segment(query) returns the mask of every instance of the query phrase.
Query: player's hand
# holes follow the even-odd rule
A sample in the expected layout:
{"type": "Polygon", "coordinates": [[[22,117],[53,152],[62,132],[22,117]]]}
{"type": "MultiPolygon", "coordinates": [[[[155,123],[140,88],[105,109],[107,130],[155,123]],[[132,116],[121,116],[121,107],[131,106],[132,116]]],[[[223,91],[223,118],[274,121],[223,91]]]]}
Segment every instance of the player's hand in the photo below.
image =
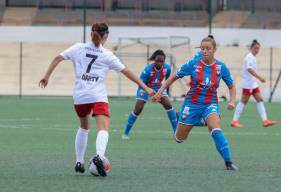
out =
{"type": "Polygon", "coordinates": [[[44,88],[48,85],[48,79],[44,77],[45,78],[42,78],[39,82],[39,87],[44,88]]]}
{"type": "Polygon", "coordinates": [[[263,78],[261,76],[259,80],[263,83],[265,83],[267,81],[263,78]]]}
{"type": "Polygon", "coordinates": [[[162,95],[162,94],[158,92],[151,98],[153,102],[160,102],[162,95]]]}
{"type": "Polygon", "coordinates": [[[233,110],[235,107],[235,103],[233,102],[228,102],[227,110],[228,109],[229,110],[233,110]]]}

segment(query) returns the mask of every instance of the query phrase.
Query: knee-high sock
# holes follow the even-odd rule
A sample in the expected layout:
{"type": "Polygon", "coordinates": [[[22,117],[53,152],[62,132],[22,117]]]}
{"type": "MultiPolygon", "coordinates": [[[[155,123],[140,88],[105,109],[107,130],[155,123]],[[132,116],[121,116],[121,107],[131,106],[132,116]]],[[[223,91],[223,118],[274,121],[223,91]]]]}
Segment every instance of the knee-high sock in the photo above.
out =
{"type": "Polygon", "coordinates": [[[236,107],[233,119],[234,121],[238,121],[243,110],[245,105],[241,102],[239,102],[236,107]]]}
{"type": "Polygon", "coordinates": [[[231,161],[229,145],[227,140],[222,131],[220,128],[216,128],[211,131],[211,135],[213,139],[216,146],[217,151],[218,151],[224,160],[226,162],[231,161]]]}
{"type": "Polygon", "coordinates": [[[98,155],[102,158],[104,157],[108,141],[109,136],[108,131],[104,130],[100,130],[99,132],[98,130],[96,141],[96,151],[97,155],[98,155]]]}
{"type": "Polygon", "coordinates": [[[257,104],[257,108],[261,118],[263,121],[267,120],[267,116],[264,104],[263,102],[258,102],[257,104]]]}
{"type": "Polygon", "coordinates": [[[88,137],[88,130],[80,128],[79,127],[76,134],[75,143],[76,160],[76,162],[79,162],[83,164],[84,162],[85,150],[86,152],[88,137]]]}
{"type": "Polygon", "coordinates": [[[138,116],[133,113],[135,112],[132,112],[129,116],[127,122],[127,123],[125,127],[124,132],[125,135],[129,135],[129,133],[132,127],[137,119],[138,116]]]}
{"type": "Polygon", "coordinates": [[[175,111],[172,107],[172,109],[167,110],[167,114],[170,121],[173,129],[173,133],[175,133],[177,126],[177,116],[175,111]]]}

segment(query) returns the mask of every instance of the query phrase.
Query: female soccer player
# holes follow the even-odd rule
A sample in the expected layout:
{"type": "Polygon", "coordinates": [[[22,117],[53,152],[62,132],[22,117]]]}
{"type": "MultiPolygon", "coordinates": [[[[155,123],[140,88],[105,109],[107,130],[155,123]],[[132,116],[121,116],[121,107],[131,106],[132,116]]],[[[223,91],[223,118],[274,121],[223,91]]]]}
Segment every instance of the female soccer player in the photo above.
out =
{"type": "MultiPolygon", "coordinates": [[[[163,79],[168,79],[169,75],[170,77],[171,69],[170,65],[165,63],[165,59],[166,57],[165,53],[161,50],[156,50],[149,59],[152,63],[147,65],[141,74],[140,78],[147,86],[152,88],[153,90],[158,91],[161,86],[163,79]]],[[[127,139],[130,131],[137,118],[141,113],[145,104],[150,96],[141,88],[138,88],[136,96],[136,101],[134,110],[129,116],[127,122],[125,126],[124,133],[122,136],[123,139],[127,139]]],[[[166,111],[174,132],[175,132],[177,125],[177,118],[176,113],[172,106],[170,101],[166,89],[163,93],[161,98],[159,102],[162,104],[166,111]]]]}
{"type": "Polygon", "coordinates": [[[253,40],[253,41],[250,47],[250,53],[245,57],[243,65],[243,73],[242,96],[240,101],[237,105],[235,111],[233,119],[231,122],[231,126],[239,128],[243,126],[238,121],[243,110],[245,105],[246,105],[249,100],[249,99],[252,94],[257,103],[257,108],[259,113],[262,120],[263,126],[267,127],[270,126],[274,125],[278,122],[269,120],[268,121],[265,107],[263,102],[263,98],[260,92],[256,79],[258,79],[260,82],[265,83],[266,81],[264,78],[257,73],[257,69],[256,56],[258,53],[260,48],[260,44],[257,40],[253,40]]]}
{"type": "Polygon", "coordinates": [[[227,108],[230,110],[234,109],[236,90],[233,80],[228,69],[224,63],[214,59],[214,54],[216,50],[216,43],[214,39],[207,37],[201,41],[201,48],[203,59],[194,59],[181,66],[180,70],[175,74],[171,75],[167,81],[162,86],[156,94],[152,97],[153,101],[158,101],[161,97],[162,94],[165,89],[178,79],[187,76],[191,76],[191,86],[186,96],[185,101],[180,112],[175,138],[178,143],[180,143],[186,140],[193,126],[199,123],[202,117],[206,122],[210,133],[213,139],[217,149],[225,162],[226,170],[236,170],[238,169],[231,161],[229,145],[227,140],[220,128],[220,120],[217,96],[217,89],[222,78],[229,88],[230,99],[227,108]]]}
{"type": "Polygon", "coordinates": [[[146,86],[140,79],[121,63],[119,59],[111,52],[103,47],[103,45],[106,41],[109,33],[108,26],[104,23],[97,23],[92,26],[91,38],[93,42],[85,43],[79,43],[75,44],[58,55],[54,59],[50,65],[46,73],[39,83],[39,86],[43,88],[47,86],[49,78],[56,67],[64,60],[70,60],[74,63],[75,79],[75,85],[73,97],[75,110],[80,120],[80,127],[77,132],[75,140],[76,161],[75,170],[77,172],[83,173],[85,171],[84,164],[84,156],[87,145],[89,124],[89,117],[91,113],[95,118],[98,131],[96,141],[96,154],[92,160],[97,167],[98,172],[102,177],[107,175],[102,161],[105,153],[108,141],[108,133],[110,121],[110,114],[107,95],[105,88],[104,80],[109,70],[114,70],[122,73],[128,78],[137,84],[150,95],[154,93],[154,91],[146,86]]]}

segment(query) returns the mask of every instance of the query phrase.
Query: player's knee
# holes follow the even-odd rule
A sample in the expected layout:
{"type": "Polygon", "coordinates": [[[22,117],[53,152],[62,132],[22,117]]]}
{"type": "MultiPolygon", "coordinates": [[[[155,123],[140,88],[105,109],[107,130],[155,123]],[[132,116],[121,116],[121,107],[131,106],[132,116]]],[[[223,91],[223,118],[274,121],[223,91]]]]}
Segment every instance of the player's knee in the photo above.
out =
{"type": "Polygon", "coordinates": [[[143,109],[135,109],[134,112],[135,115],[137,116],[141,114],[142,110],[143,109]]]}

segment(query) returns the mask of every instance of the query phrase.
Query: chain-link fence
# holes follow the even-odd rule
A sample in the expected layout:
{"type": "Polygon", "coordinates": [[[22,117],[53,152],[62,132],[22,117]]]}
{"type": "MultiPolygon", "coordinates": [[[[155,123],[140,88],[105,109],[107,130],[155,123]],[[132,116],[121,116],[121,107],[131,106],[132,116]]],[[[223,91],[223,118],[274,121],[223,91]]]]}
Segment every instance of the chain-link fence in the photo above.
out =
{"type": "MultiPolygon", "coordinates": [[[[38,82],[44,74],[52,59],[62,51],[72,44],[60,43],[0,43],[0,95],[46,95],[51,96],[72,95],[72,91],[74,82],[74,75],[72,63],[68,61],[63,61],[54,72],[46,89],[42,89],[38,87],[38,82]]],[[[281,48],[262,48],[257,56],[258,68],[258,72],[267,80],[266,83],[259,83],[260,87],[265,98],[268,99],[270,92],[276,81],[281,68],[281,62],[279,58],[281,52],[281,48]]],[[[238,90],[238,99],[241,94],[242,66],[243,58],[248,52],[248,47],[218,47],[216,57],[226,63],[229,67],[236,82],[238,90]]],[[[108,94],[111,96],[135,96],[136,86],[124,77],[114,72],[109,72],[106,82],[108,94]]],[[[123,62],[133,71],[138,74],[147,63],[147,58],[123,58],[123,62]]],[[[177,67],[184,63],[189,59],[190,51],[185,47],[177,49],[174,53],[177,67]]],[[[185,91],[175,86],[172,90],[171,96],[181,96],[189,88],[187,83],[185,91]]],[[[281,83],[278,83],[273,97],[273,101],[281,101],[281,83]]],[[[228,95],[227,89],[223,84],[219,90],[219,96],[228,95]]],[[[196,48],[191,48],[191,55],[196,54],[196,48]]],[[[109,45],[108,48],[113,50],[116,45],[109,45]]],[[[189,81],[188,77],[185,82],[189,81]]]]}

